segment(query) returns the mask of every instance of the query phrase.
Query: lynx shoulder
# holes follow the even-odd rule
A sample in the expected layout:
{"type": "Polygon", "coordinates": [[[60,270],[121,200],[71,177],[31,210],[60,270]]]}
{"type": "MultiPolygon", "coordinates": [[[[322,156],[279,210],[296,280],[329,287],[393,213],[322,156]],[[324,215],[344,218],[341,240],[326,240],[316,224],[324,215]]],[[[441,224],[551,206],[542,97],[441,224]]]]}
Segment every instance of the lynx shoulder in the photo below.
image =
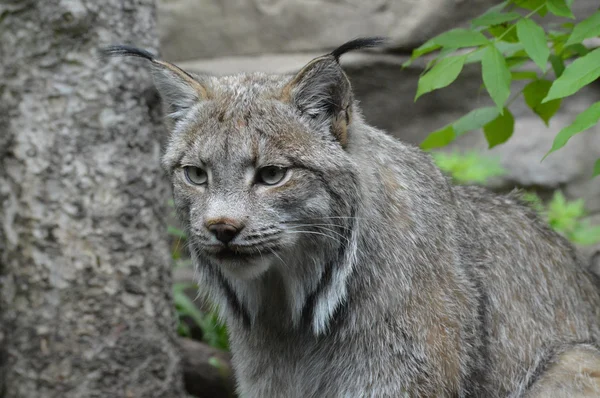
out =
{"type": "Polygon", "coordinates": [[[499,196],[480,188],[452,186],[424,152],[396,140],[366,123],[352,94],[351,83],[338,62],[344,52],[381,44],[381,39],[358,39],[308,63],[294,75],[243,74],[231,76],[194,76],[144,51],[120,45],[106,49],[108,55],[130,55],[148,59],[171,122],[170,138],[162,162],[172,184],[177,212],[187,229],[201,292],[214,302],[228,325],[239,391],[243,397],[468,397],[542,397],[554,390],[558,396],[600,396],[600,353],[596,345],[600,336],[600,291],[596,277],[587,270],[571,244],[545,226],[517,195],[499,196]]]}

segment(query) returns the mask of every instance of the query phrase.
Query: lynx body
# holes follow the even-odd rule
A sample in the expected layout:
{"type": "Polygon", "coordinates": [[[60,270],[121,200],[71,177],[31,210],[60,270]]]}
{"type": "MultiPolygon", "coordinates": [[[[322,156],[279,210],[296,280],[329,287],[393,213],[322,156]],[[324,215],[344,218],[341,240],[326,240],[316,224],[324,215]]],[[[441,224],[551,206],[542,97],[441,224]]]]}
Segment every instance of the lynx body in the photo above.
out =
{"type": "Polygon", "coordinates": [[[172,132],[162,163],[171,180],[177,211],[188,232],[201,292],[216,304],[228,325],[239,392],[243,398],[286,397],[532,397],[600,396],[600,355],[595,345],[600,335],[600,289],[595,276],[589,272],[573,246],[546,226],[516,195],[499,196],[477,187],[453,186],[423,151],[400,142],[364,122],[338,58],[346,51],[378,44],[378,39],[358,39],[310,62],[294,76],[244,74],[223,77],[193,76],[143,51],[124,46],[107,49],[107,53],[140,56],[151,61],[157,87],[169,111],[172,132]]]}

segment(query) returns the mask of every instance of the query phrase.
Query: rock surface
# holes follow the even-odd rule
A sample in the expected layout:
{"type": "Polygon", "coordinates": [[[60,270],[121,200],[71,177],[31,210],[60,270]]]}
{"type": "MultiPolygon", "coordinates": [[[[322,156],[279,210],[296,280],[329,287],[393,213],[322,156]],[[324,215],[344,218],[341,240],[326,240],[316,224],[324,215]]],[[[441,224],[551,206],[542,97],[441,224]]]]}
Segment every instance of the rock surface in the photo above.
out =
{"type": "MultiPolygon", "coordinates": [[[[237,55],[257,55],[267,53],[285,53],[318,51],[331,49],[354,37],[379,35],[391,38],[391,47],[410,50],[437,34],[465,23],[501,1],[499,0],[273,0],[158,0],[158,16],[160,37],[163,56],[172,61],[176,61],[237,55]]],[[[598,9],[597,0],[577,0],[573,6],[573,12],[579,18],[585,18],[598,9]]],[[[558,19],[548,16],[541,21],[546,24],[554,23],[558,19]]]]}
{"type": "Polygon", "coordinates": [[[494,0],[271,0],[159,0],[158,5],[158,16],[163,56],[173,61],[234,55],[320,50],[334,48],[353,37],[380,35],[391,37],[394,47],[411,48],[423,42],[434,35],[451,28],[483,12],[500,1],[494,0]]]}
{"type": "Polygon", "coordinates": [[[184,381],[186,390],[195,397],[200,398],[233,398],[235,395],[235,384],[230,353],[219,350],[200,342],[185,338],[178,338],[178,344],[183,361],[183,365],[184,381]]]}

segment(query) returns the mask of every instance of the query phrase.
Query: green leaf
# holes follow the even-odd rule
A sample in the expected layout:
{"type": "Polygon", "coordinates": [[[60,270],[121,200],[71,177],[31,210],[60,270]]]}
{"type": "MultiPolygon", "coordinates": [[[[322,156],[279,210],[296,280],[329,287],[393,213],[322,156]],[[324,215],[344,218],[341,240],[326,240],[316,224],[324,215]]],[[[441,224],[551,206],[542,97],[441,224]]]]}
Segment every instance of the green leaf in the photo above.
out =
{"type": "Polygon", "coordinates": [[[536,212],[542,214],[545,210],[544,205],[542,200],[536,193],[532,192],[525,192],[522,196],[523,199],[528,202],[528,203],[536,212]]]}
{"type": "Polygon", "coordinates": [[[414,59],[426,54],[434,51],[442,47],[455,49],[482,45],[488,43],[488,39],[481,33],[476,31],[465,29],[454,29],[443,33],[429,40],[413,51],[411,58],[414,59]]]}
{"type": "Polygon", "coordinates": [[[410,66],[414,61],[416,57],[414,59],[412,55],[411,58],[410,58],[406,61],[401,64],[401,68],[404,69],[410,66]]]}
{"type": "Polygon", "coordinates": [[[559,57],[556,55],[552,54],[551,56],[550,54],[549,60],[552,66],[554,72],[556,76],[557,79],[561,76],[565,69],[564,63],[561,57],[559,57]]]}
{"type": "Polygon", "coordinates": [[[553,100],[539,105],[533,110],[544,122],[548,127],[550,120],[556,113],[560,108],[562,102],[562,99],[553,100]]]}
{"type": "Polygon", "coordinates": [[[565,69],[562,75],[555,80],[547,96],[543,101],[546,102],[553,99],[566,97],[575,93],[583,87],[600,77],[600,47],[585,56],[577,59],[565,69]]]}
{"type": "Polygon", "coordinates": [[[548,222],[552,228],[559,232],[564,234],[571,240],[581,238],[581,235],[577,236],[579,231],[581,232],[589,226],[580,219],[586,214],[584,201],[582,199],[567,201],[561,191],[555,191],[554,195],[548,204],[546,213],[548,222]]]}
{"type": "Polygon", "coordinates": [[[420,146],[422,150],[427,150],[446,146],[457,137],[467,132],[479,129],[495,119],[500,113],[497,107],[490,106],[492,107],[484,107],[473,110],[456,121],[452,124],[444,127],[429,134],[420,146]]]}
{"type": "Polygon", "coordinates": [[[518,56],[516,57],[510,57],[506,58],[507,67],[510,69],[517,68],[529,62],[529,57],[522,57],[518,56]]]}
{"type": "Polygon", "coordinates": [[[521,17],[521,15],[515,12],[504,13],[497,11],[490,11],[476,18],[471,21],[471,25],[474,27],[485,27],[502,24],[508,22],[515,20],[521,17]]]}
{"type": "Polygon", "coordinates": [[[482,47],[478,49],[467,54],[467,57],[466,64],[475,63],[481,62],[484,52],[485,54],[486,47],[482,47]]]}
{"type": "Polygon", "coordinates": [[[451,48],[460,48],[477,46],[487,44],[489,40],[481,33],[476,31],[465,29],[452,29],[433,38],[431,42],[439,46],[451,48]]]}
{"type": "Polygon", "coordinates": [[[533,11],[538,9],[537,13],[541,16],[545,16],[547,12],[546,7],[543,7],[547,0],[513,0],[512,2],[520,7],[533,11]]]}
{"type": "Polygon", "coordinates": [[[568,32],[560,31],[549,30],[548,33],[548,37],[552,43],[562,43],[564,44],[568,38],[570,33],[573,29],[568,29],[568,32]]]}
{"type": "Polygon", "coordinates": [[[457,137],[467,132],[482,128],[499,117],[501,111],[496,107],[493,106],[489,107],[484,107],[473,110],[452,124],[431,133],[428,136],[421,144],[421,148],[425,150],[441,147],[445,146],[451,142],[457,137]]]}
{"type": "Polygon", "coordinates": [[[511,72],[511,76],[512,80],[526,80],[537,79],[537,73],[530,71],[514,71],[516,72],[511,72]]]}
{"type": "Polygon", "coordinates": [[[495,46],[490,45],[483,55],[482,62],[482,70],[483,82],[487,90],[494,102],[500,110],[502,110],[506,101],[510,95],[510,91],[511,75],[503,55],[498,50],[495,46]]]}
{"type": "Polygon", "coordinates": [[[544,29],[538,25],[531,19],[522,19],[516,24],[517,34],[521,42],[523,43],[525,51],[541,70],[545,72],[547,68],[547,64],[550,53],[546,39],[544,29]]]}
{"type": "MultiPolygon", "coordinates": [[[[497,49],[507,57],[511,57],[515,54],[523,50],[523,43],[496,42],[495,45],[497,49]]],[[[485,53],[487,52],[487,45],[478,49],[467,54],[467,60],[465,63],[469,64],[470,63],[481,62],[485,53]]],[[[530,59],[526,57],[522,57],[523,63],[530,59]]]]}
{"type": "Polygon", "coordinates": [[[177,321],[177,333],[179,336],[186,337],[191,337],[191,334],[190,327],[179,319],[177,321]]]}
{"type": "Polygon", "coordinates": [[[491,157],[487,154],[483,155],[475,151],[469,151],[462,153],[455,151],[450,153],[442,152],[433,152],[432,156],[435,162],[442,171],[451,175],[454,180],[459,183],[478,183],[482,184],[486,182],[491,178],[497,176],[506,175],[506,170],[501,166],[499,158],[491,157]]]}
{"type": "Polygon", "coordinates": [[[526,85],[523,91],[525,102],[532,110],[535,113],[543,120],[546,125],[548,125],[550,118],[559,110],[561,103],[561,99],[553,100],[543,104],[542,101],[546,96],[552,84],[552,82],[548,80],[537,80],[526,85]]]}
{"type": "Polygon", "coordinates": [[[432,40],[429,40],[417,48],[412,52],[411,60],[413,60],[423,55],[427,54],[436,50],[440,48],[440,46],[432,42],[432,40]]]}
{"type": "Polygon", "coordinates": [[[593,174],[594,178],[595,177],[600,175],[600,158],[598,159],[597,159],[594,165],[593,174]]]}
{"type": "Polygon", "coordinates": [[[600,119],[600,100],[589,107],[589,108],[577,116],[572,124],[562,129],[555,138],[551,150],[543,157],[545,158],[551,153],[563,147],[568,141],[572,137],[576,134],[580,133],[596,125],[600,119]]]}
{"type": "Polygon", "coordinates": [[[519,42],[514,25],[506,24],[498,25],[488,27],[487,29],[490,34],[503,42],[517,43],[519,42]]]}
{"type": "Polygon", "coordinates": [[[425,139],[420,145],[420,149],[427,150],[446,146],[456,138],[456,134],[454,129],[452,125],[448,125],[440,129],[429,134],[425,139]]]}
{"type": "Polygon", "coordinates": [[[467,56],[465,55],[446,57],[439,62],[430,70],[419,78],[417,92],[415,97],[415,101],[424,94],[447,86],[456,80],[462,69],[467,56]]]}
{"type": "Polygon", "coordinates": [[[582,57],[586,55],[590,52],[590,50],[582,44],[574,44],[567,47],[566,45],[564,50],[568,51],[567,56],[566,56],[563,53],[562,56],[563,57],[567,58],[565,57],[572,55],[568,53],[572,53],[582,57]]]}
{"type": "Polygon", "coordinates": [[[521,43],[496,42],[498,43],[495,43],[496,48],[503,54],[506,56],[514,56],[520,51],[524,49],[524,47],[522,43],[521,43]]]}
{"type": "Polygon", "coordinates": [[[200,310],[196,306],[189,298],[185,293],[185,289],[186,289],[193,285],[185,283],[176,283],[173,287],[173,296],[174,302],[177,308],[180,315],[186,315],[192,318],[197,325],[201,326],[204,321],[204,316],[200,310]]]}
{"type": "Polygon", "coordinates": [[[227,350],[228,346],[225,326],[219,324],[217,317],[213,314],[208,313],[206,314],[199,310],[191,299],[185,293],[186,289],[195,287],[195,285],[190,283],[175,283],[173,286],[173,298],[177,312],[179,317],[186,316],[190,317],[194,322],[198,326],[203,330],[203,338],[205,342],[214,347],[227,350]]]}
{"type": "Polygon", "coordinates": [[[455,53],[455,49],[451,49],[445,48],[440,51],[436,56],[427,63],[423,72],[426,72],[432,68],[435,64],[439,62],[443,59],[448,57],[451,54],[455,53]]]}
{"type": "Polygon", "coordinates": [[[496,118],[500,113],[499,109],[495,107],[481,107],[470,112],[453,123],[454,133],[458,136],[470,131],[476,130],[481,128],[496,118]]]}
{"type": "Polygon", "coordinates": [[[580,43],[584,40],[593,37],[600,36],[600,11],[597,11],[588,18],[582,21],[575,26],[569,38],[566,43],[566,47],[573,44],[580,43]]]}
{"type": "Polygon", "coordinates": [[[514,131],[514,125],[515,121],[511,112],[506,107],[503,113],[498,115],[495,119],[488,123],[483,128],[485,137],[489,145],[490,149],[507,141],[512,135],[514,131]]]}
{"type": "Polygon", "coordinates": [[[547,9],[553,14],[557,16],[567,17],[573,19],[575,18],[565,0],[547,0],[546,5],[547,9]]]}
{"type": "Polygon", "coordinates": [[[580,221],[576,226],[572,232],[568,236],[571,241],[583,246],[588,245],[593,245],[600,242],[600,226],[590,226],[588,222],[580,221]]]}

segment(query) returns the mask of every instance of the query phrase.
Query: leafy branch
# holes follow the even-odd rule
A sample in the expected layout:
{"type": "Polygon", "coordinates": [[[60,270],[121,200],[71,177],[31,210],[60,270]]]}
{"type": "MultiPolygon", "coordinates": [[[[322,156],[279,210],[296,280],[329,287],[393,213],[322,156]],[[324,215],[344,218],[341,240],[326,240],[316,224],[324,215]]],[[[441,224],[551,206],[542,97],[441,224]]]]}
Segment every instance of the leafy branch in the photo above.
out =
{"type": "MultiPolygon", "coordinates": [[[[405,67],[428,54],[437,52],[436,56],[427,63],[424,73],[420,76],[415,100],[428,93],[449,86],[459,77],[466,64],[480,63],[483,85],[495,105],[476,109],[452,123],[432,132],[420,145],[426,150],[445,146],[461,135],[474,130],[483,129],[490,148],[506,142],[514,133],[514,118],[509,108],[512,103],[522,95],[528,107],[547,125],[560,108],[563,98],[571,96],[600,77],[600,48],[587,48],[584,40],[600,36],[600,10],[578,23],[570,22],[574,18],[571,8],[574,0],[507,0],[471,21],[469,29],[454,29],[440,34],[413,51],[411,59],[405,63],[405,67]],[[544,17],[549,13],[568,20],[554,28],[545,29],[531,18],[536,15],[544,17]],[[529,82],[511,98],[511,84],[518,80],[529,82]],[[532,60],[538,71],[527,70],[522,67],[532,60]]],[[[571,137],[592,127],[600,121],[600,102],[597,102],[576,117],[572,124],[562,129],[556,136],[553,144],[544,158],[565,145],[571,137]]],[[[600,158],[594,166],[594,175],[600,174],[600,158]]]]}

